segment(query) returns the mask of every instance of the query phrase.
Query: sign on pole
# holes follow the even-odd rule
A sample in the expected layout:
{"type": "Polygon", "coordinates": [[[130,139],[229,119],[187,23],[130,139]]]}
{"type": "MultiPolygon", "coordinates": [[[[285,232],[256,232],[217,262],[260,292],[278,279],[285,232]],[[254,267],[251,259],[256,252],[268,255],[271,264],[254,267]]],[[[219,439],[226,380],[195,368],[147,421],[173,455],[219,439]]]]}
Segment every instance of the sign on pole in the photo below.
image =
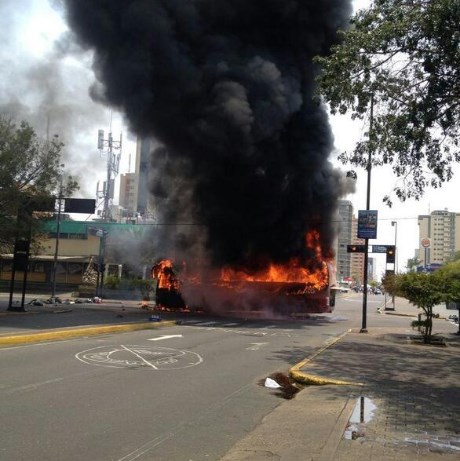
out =
{"type": "Polygon", "coordinates": [[[428,238],[422,238],[421,241],[421,246],[424,248],[429,248],[431,244],[431,240],[428,238]]]}
{"type": "Polygon", "coordinates": [[[387,245],[372,245],[372,253],[386,253],[387,251],[387,245]]]}
{"type": "Polygon", "coordinates": [[[377,210],[358,210],[358,230],[357,237],[363,239],[377,239],[377,228],[378,214],[377,210]]]}
{"type": "Polygon", "coordinates": [[[64,211],[70,213],[74,213],[95,214],[96,202],[94,199],[83,199],[69,198],[65,198],[65,204],[64,211]]]}

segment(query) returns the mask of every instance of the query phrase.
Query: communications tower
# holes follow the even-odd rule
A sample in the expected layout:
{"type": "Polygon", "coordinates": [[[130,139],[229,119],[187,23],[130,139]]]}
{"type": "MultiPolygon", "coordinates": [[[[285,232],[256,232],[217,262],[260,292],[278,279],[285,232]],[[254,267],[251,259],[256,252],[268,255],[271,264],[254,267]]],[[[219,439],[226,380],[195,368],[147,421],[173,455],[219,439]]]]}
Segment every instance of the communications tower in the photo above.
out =
{"type": "Polygon", "coordinates": [[[98,199],[103,198],[103,209],[101,217],[105,221],[112,221],[111,205],[111,201],[114,197],[114,179],[118,174],[121,155],[122,143],[122,137],[121,133],[119,141],[114,141],[111,132],[108,134],[108,138],[104,140],[104,130],[100,129],[98,132],[98,141],[97,146],[101,156],[106,155],[107,161],[107,178],[103,185],[102,190],[99,189],[99,183],[97,189],[97,195],[98,199]]]}

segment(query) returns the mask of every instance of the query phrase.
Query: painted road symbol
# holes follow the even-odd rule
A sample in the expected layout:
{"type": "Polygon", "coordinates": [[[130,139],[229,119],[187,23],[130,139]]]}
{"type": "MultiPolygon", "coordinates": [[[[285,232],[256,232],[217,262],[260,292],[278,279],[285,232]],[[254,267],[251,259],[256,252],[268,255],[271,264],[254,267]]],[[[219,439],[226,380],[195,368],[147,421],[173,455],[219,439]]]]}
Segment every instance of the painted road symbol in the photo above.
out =
{"type": "Polygon", "coordinates": [[[182,338],[183,336],[179,334],[177,335],[163,335],[159,337],[147,339],[150,341],[157,341],[166,339],[177,338],[182,338]]]}
{"type": "Polygon", "coordinates": [[[169,348],[153,346],[127,345],[121,345],[117,346],[100,346],[77,353],[75,357],[82,362],[93,365],[116,368],[138,368],[142,367],[153,370],[181,369],[195,366],[203,362],[202,357],[194,352],[169,348]]]}
{"type": "Polygon", "coordinates": [[[246,350],[259,350],[261,346],[264,346],[268,344],[269,343],[264,342],[262,343],[249,343],[251,344],[250,347],[247,347],[246,350]]]}

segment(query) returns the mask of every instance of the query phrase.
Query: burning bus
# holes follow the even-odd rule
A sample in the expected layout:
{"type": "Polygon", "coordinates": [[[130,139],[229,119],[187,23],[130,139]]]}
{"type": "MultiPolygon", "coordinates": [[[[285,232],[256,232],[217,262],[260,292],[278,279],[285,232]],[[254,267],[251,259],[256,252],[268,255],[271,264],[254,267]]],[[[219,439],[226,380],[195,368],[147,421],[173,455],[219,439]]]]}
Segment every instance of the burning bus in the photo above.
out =
{"type": "Polygon", "coordinates": [[[334,308],[334,291],[332,286],[333,270],[332,265],[325,263],[313,273],[303,269],[304,280],[292,280],[273,277],[281,269],[272,267],[268,274],[249,277],[243,274],[223,269],[219,278],[203,279],[177,270],[171,260],[162,260],[152,267],[152,277],[156,282],[156,305],[159,310],[174,310],[185,309],[200,310],[217,315],[238,317],[287,318],[307,316],[312,313],[331,313],[334,308]]]}
{"type": "Polygon", "coordinates": [[[294,259],[288,264],[270,264],[267,269],[250,274],[246,271],[227,268],[223,268],[218,271],[190,271],[187,265],[183,264],[181,268],[176,268],[171,260],[164,259],[154,265],[151,274],[156,283],[156,304],[159,309],[174,310],[187,308],[224,316],[274,318],[287,318],[307,316],[312,313],[331,313],[334,307],[334,270],[331,263],[320,259],[311,261],[310,268],[303,267],[294,259]]]}

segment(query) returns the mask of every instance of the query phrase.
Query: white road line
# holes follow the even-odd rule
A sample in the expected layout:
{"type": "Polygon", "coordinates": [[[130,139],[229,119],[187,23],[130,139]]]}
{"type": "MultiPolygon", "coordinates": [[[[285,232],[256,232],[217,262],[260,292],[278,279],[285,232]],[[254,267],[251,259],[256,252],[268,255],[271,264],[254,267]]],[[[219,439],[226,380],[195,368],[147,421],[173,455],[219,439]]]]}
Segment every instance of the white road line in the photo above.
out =
{"type": "Polygon", "coordinates": [[[251,346],[246,348],[246,350],[259,350],[261,346],[263,346],[269,344],[265,342],[263,343],[251,343],[250,342],[251,346]]]}
{"type": "Polygon", "coordinates": [[[14,393],[20,391],[29,391],[34,390],[44,385],[55,383],[59,382],[64,381],[64,378],[57,378],[55,379],[49,380],[41,382],[29,384],[12,389],[5,390],[5,393],[9,394],[14,393]]]}
{"type": "Polygon", "coordinates": [[[164,335],[159,337],[147,339],[147,340],[152,341],[157,341],[165,339],[177,338],[181,338],[184,336],[179,334],[180,335],[164,335]]]}
{"type": "Polygon", "coordinates": [[[128,348],[123,345],[121,345],[122,348],[128,351],[139,358],[140,359],[144,362],[151,367],[155,369],[159,369],[156,367],[152,364],[146,360],[141,356],[132,350],[128,348]]]}

